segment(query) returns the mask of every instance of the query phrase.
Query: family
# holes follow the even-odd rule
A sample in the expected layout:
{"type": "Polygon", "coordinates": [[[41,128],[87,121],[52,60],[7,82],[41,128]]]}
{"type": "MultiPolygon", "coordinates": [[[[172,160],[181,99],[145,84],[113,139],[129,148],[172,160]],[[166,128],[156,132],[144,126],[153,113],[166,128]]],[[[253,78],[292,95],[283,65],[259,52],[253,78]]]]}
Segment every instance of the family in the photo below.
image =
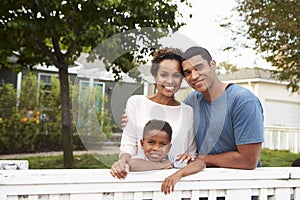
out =
{"type": "Polygon", "coordinates": [[[260,161],[260,152],[262,143],[264,139],[264,124],[263,110],[259,99],[248,90],[236,84],[225,83],[218,79],[216,71],[216,63],[208,51],[202,47],[196,46],[188,49],[184,52],[174,48],[158,49],[154,54],[152,61],[151,72],[155,80],[157,91],[153,96],[134,95],[129,98],[126,105],[126,113],[122,118],[123,132],[121,142],[119,159],[112,166],[110,172],[113,177],[124,179],[130,171],[140,171],[161,169],[178,168],[176,172],[164,180],[161,187],[163,193],[168,194],[174,190],[174,186],[182,177],[199,172],[207,167],[218,167],[242,169],[254,169],[261,166],[260,161]],[[183,78],[194,89],[182,103],[175,99],[175,94],[180,88],[183,78]]]}

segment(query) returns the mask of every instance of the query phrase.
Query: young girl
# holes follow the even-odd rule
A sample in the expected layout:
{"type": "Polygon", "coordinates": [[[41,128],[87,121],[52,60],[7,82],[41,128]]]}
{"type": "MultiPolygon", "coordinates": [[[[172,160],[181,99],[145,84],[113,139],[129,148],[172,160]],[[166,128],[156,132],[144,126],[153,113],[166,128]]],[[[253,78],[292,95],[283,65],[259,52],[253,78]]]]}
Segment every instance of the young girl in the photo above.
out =
{"type": "MultiPolygon", "coordinates": [[[[160,120],[153,119],[148,121],[145,126],[143,132],[143,137],[141,141],[140,141],[143,152],[140,154],[133,156],[128,162],[129,167],[129,171],[141,171],[152,170],[154,167],[150,164],[154,162],[164,165],[164,162],[170,163],[167,168],[173,168],[177,161],[168,154],[170,149],[172,145],[171,143],[172,135],[172,129],[168,122],[160,120]],[[143,162],[148,161],[150,162],[143,162]]],[[[201,159],[198,158],[184,165],[183,164],[181,169],[165,179],[162,184],[161,191],[166,194],[168,194],[172,191],[174,191],[174,186],[182,177],[199,172],[205,168],[205,162],[201,159]]]]}

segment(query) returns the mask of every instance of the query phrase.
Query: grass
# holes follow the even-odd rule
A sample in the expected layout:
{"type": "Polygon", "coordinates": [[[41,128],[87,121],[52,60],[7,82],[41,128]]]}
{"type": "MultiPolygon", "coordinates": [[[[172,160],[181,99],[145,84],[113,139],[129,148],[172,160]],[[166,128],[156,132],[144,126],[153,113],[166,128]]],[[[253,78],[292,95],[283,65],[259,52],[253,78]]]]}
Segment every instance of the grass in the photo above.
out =
{"type": "Polygon", "coordinates": [[[300,153],[292,153],[288,151],[280,150],[275,150],[263,149],[261,153],[261,158],[262,166],[265,167],[290,167],[293,161],[300,157],[300,153]]]}
{"type": "MultiPolygon", "coordinates": [[[[115,162],[118,158],[118,154],[106,155],[97,155],[85,154],[81,155],[74,155],[74,162],[73,169],[105,169],[110,168],[113,162],[115,162]]],[[[261,153],[261,162],[264,167],[290,167],[292,163],[295,159],[300,158],[300,153],[296,154],[288,151],[263,149],[261,153]]],[[[30,169],[64,169],[63,162],[63,155],[57,156],[46,156],[42,157],[40,156],[24,158],[19,159],[25,159],[29,161],[29,165],[30,169]]],[[[17,157],[13,159],[18,159],[17,157]]]]}

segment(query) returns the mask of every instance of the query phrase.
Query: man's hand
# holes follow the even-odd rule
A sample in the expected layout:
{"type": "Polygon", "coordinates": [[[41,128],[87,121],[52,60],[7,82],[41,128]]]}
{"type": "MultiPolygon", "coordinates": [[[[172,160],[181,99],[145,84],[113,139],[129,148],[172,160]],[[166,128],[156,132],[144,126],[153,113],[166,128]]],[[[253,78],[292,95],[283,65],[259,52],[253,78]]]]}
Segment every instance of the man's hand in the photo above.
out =
{"type": "Polygon", "coordinates": [[[129,171],[129,166],[126,162],[122,160],[119,160],[115,162],[112,166],[110,172],[113,177],[116,177],[120,179],[124,179],[127,175],[129,171]]]}
{"type": "Polygon", "coordinates": [[[174,192],[174,188],[176,183],[182,178],[182,175],[179,173],[175,173],[165,179],[162,184],[161,186],[161,190],[165,195],[167,194],[171,194],[169,193],[174,192]]]}
{"type": "Polygon", "coordinates": [[[203,160],[198,157],[197,156],[194,160],[189,162],[189,164],[177,171],[173,174],[166,178],[163,182],[161,186],[161,191],[165,194],[169,194],[174,191],[175,184],[183,177],[185,177],[185,176],[197,173],[202,170],[206,167],[204,160],[203,160]]]}
{"type": "Polygon", "coordinates": [[[178,161],[182,163],[183,162],[189,163],[190,161],[194,161],[194,159],[195,157],[188,154],[189,153],[183,153],[185,154],[178,155],[176,159],[176,161],[178,161]]]}

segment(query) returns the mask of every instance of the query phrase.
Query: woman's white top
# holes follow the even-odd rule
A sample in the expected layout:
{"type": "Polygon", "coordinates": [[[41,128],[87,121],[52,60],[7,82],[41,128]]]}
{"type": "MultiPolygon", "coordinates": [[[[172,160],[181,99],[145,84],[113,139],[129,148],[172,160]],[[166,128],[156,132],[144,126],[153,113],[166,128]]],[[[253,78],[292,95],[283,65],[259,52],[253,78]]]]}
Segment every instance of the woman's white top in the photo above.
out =
{"type": "Polygon", "coordinates": [[[173,132],[171,141],[172,145],[169,154],[172,158],[176,158],[179,154],[188,153],[193,156],[196,152],[196,147],[194,131],[193,126],[193,111],[191,107],[183,103],[177,106],[170,106],[159,104],[150,100],[146,96],[142,95],[132,95],[128,100],[126,106],[126,112],[128,119],[127,125],[124,129],[122,136],[120,150],[120,155],[125,152],[133,156],[134,155],[139,154],[143,152],[141,148],[140,140],[142,139],[143,131],[145,125],[148,121],[152,119],[163,120],[168,122],[172,128],[173,132]]]}

